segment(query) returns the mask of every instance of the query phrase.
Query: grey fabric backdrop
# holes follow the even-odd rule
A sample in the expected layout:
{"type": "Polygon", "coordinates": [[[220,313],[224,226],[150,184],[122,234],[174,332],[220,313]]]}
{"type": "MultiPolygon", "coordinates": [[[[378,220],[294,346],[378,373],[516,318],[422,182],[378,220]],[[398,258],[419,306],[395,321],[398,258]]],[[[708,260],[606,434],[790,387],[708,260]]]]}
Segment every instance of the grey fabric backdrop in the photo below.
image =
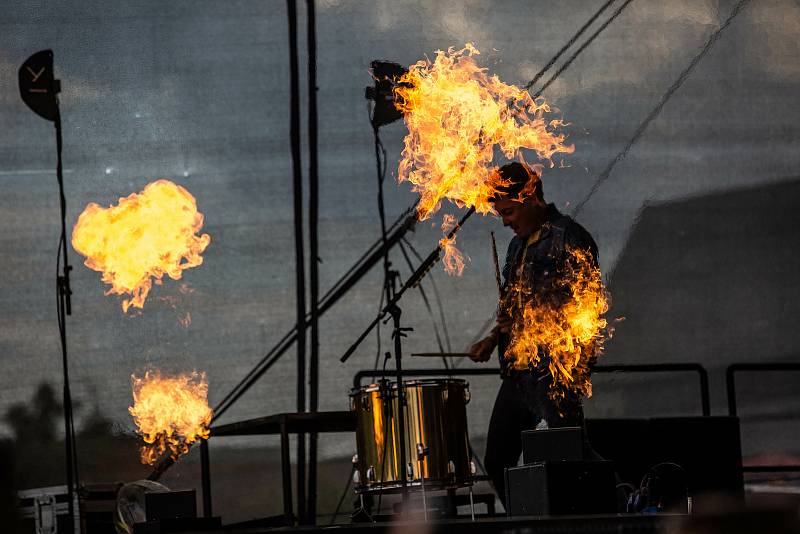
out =
{"type": "MultiPolygon", "coordinates": [[[[128,2],[3,2],[0,23],[0,381],[0,411],[29,398],[42,380],[60,388],[59,350],[53,291],[58,230],[53,127],[27,110],[18,97],[16,69],[31,52],[52,47],[63,88],[64,162],[70,228],[88,201],[108,205],[159,177],[174,180],[195,195],[212,239],[202,266],[186,273],[183,281],[196,291],[182,296],[175,281],[154,288],[142,313],[123,316],[117,298],[104,296],[99,274],[84,267],[73,250],[73,314],[67,322],[78,424],[96,407],[121,432],[130,432],[130,374],[151,365],[170,371],[205,370],[214,405],[294,323],[294,261],[289,142],[289,58],[285,2],[139,1],[128,2]],[[177,317],[189,310],[193,324],[183,329],[177,317]]],[[[605,362],[696,361],[712,369],[713,413],[725,413],[722,369],[731,362],[787,360],[795,351],[797,339],[797,187],[790,186],[753,207],[749,193],[741,193],[736,208],[715,212],[716,199],[728,192],[796,183],[800,163],[797,92],[800,79],[800,4],[787,0],[753,2],[734,22],[578,218],[599,242],[603,271],[617,270],[613,286],[621,291],[611,315],[627,317],[608,346],[605,362]],[[650,232],[625,249],[642,213],[650,232]],[[745,274],[736,267],[741,257],[749,261],[745,274]],[[678,238],[659,231],[686,229],[678,238]],[[761,227],[756,212],[774,221],[761,227]],[[703,291],[713,279],[717,291],[703,291]],[[713,222],[720,236],[706,231],[713,222]],[[641,211],[647,202],[660,208],[641,211]]],[[[483,53],[478,60],[508,83],[524,84],[598,8],[601,1],[519,2],[442,1],[318,2],[320,142],[320,286],[324,292],[379,235],[372,140],[363,95],[370,60],[380,58],[410,64],[438,49],[473,41],[483,53]]],[[[636,0],[543,95],[562,111],[577,152],[544,176],[546,196],[566,211],[584,196],[602,170],[727,15],[735,2],[636,0]]],[[[496,306],[488,233],[497,231],[503,251],[510,235],[495,219],[474,217],[457,239],[470,260],[461,279],[434,270],[454,351],[465,349],[496,306]]],[[[321,408],[347,409],[351,374],[373,364],[376,345],[373,335],[345,366],[337,360],[376,311],[380,292],[380,272],[374,271],[321,320],[321,408]]],[[[698,413],[696,386],[687,379],[598,377],[588,411],[597,415],[698,413]]],[[[292,350],[224,418],[224,422],[294,409],[295,363],[292,350]]],[[[783,448],[797,454],[796,436],[798,422],[762,422],[758,437],[745,439],[745,454],[755,455],[783,448]]],[[[431,323],[418,294],[404,300],[404,322],[416,329],[405,344],[406,352],[436,350],[431,323]]],[[[498,382],[488,378],[472,381],[471,434],[480,447],[498,382]]],[[[388,179],[386,190],[389,218],[394,218],[415,199],[406,187],[388,179]]],[[[391,172],[395,170],[406,128],[400,122],[382,129],[391,172]]],[[[348,436],[321,439],[323,457],[350,455],[356,446],[348,436]]],[[[748,402],[782,418],[793,413],[763,390],[755,391],[748,402]]],[[[439,231],[424,223],[411,238],[422,254],[434,247],[439,231]]],[[[305,21],[301,7],[301,77],[305,79],[305,21]]],[[[773,379],[790,388],[796,380],[780,376],[773,379]]],[[[392,260],[408,273],[400,254],[392,260]]],[[[230,443],[243,446],[262,442],[240,440],[230,443]]]]}

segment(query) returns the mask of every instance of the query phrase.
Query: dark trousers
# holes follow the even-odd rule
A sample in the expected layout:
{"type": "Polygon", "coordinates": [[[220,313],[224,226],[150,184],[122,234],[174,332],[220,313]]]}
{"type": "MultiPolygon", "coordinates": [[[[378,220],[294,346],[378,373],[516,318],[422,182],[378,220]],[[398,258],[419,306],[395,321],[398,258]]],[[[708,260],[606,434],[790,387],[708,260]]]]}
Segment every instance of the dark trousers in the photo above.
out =
{"type": "Polygon", "coordinates": [[[510,377],[504,377],[495,402],[489,425],[484,465],[498,495],[505,507],[505,469],[517,465],[522,451],[521,432],[527,430],[534,430],[544,418],[550,428],[573,426],[584,427],[584,446],[587,450],[587,457],[595,456],[586,438],[582,406],[578,398],[567,399],[556,405],[546,396],[550,385],[549,374],[542,378],[531,373],[520,373],[510,377]]]}

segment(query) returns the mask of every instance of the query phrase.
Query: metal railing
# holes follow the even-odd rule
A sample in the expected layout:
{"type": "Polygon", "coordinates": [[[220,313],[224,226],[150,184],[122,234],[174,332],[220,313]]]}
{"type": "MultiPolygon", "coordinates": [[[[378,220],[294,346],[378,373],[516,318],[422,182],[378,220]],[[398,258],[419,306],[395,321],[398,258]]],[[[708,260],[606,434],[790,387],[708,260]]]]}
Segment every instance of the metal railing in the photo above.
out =
{"type": "MultiPolygon", "coordinates": [[[[739,363],[728,366],[726,370],[726,386],[728,405],[728,413],[732,416],[737,416],[737,406],[735,376],[737,372],[792,371],[800,371],[800,363],[792,363],[781,362],[777,363],[739,363]]],[[[743,466],[743,471],[748,472],[800,472],[800,464],[776,465],[768,465],[753,465],[743,466]]]]}
{"type": "MultiPolygon", "coordinates": [[[[609,365],[597,365],[593,368],[593,372],[600,373],[627,372],[649,373],[656,372],[695,372],[699,374],[702,416],[710,416],[710,400],[708,374],[705,368],[699,364],[693,363],[662,363],[660,364],[631,364],[609,365]]],[[[498,368],[446,369],[442,368],[434,369],[412,369],[403,369],[403,375],[409,377],[459,376],[499,375],[498,368]]],[[[392,372],[384,372],[372,369],[362,369],[355,374],[353,380],[354,389],[361,387],[362,379],[366,377],[392,376],[392,372]]]]}

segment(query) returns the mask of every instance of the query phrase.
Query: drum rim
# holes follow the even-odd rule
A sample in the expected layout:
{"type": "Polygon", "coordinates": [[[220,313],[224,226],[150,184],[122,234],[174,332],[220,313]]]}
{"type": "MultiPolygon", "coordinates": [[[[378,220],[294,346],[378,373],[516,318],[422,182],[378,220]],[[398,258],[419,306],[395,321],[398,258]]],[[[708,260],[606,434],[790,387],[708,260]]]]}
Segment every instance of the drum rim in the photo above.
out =
{"type": "MultiPolygon", "coordinates": [[[[405,380],[403,381],[404,387],[413,386],[440,385],[444,384],[449,385],[462,385],[469,388],[469,384],[467,380],[458,378],[446,378],[442,379],[428,378],[419,378],[421,379],[405,380]]],[[[377,382],[369,384],[356,388],[352,388],[350,395],[352,396],[362,392],[365,393],[376,391],[380,388],[380,383],[377,382]]],[[[396,389],[396,382],[390,382],[389,386],[390,390],[395,391],[396,389]]]]}
{"type": "MultiPolygon", "coordinates": [[[[434,479],[428,478],[424,479],[424,488],[427,490],[432,490],[452,488],[457,488],[473,486],[476,482],[474,477],[469,476],[467,477],[457,477],[455,481],[438,478],[434,479]]],[[[371,484],[355,486],[354,489],[356,493],[370,493],[377,492],[394,493],[402,490],[402,483],[398,480],[390,480],[382,482],[376,482],[371,484]]],[[[413,490],[420,490],[423,485],[419,479],[415,479],[406,481],[406,488],[413,490]]]]}

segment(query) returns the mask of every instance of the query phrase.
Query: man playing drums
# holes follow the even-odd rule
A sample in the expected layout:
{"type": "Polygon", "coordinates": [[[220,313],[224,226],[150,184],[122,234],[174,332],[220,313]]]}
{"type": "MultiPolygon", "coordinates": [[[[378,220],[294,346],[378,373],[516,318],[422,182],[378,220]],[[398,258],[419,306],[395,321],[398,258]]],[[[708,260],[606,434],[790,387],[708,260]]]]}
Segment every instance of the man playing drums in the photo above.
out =
{"type": "MultiPolygon", "coordinates": [[[[520,370],[505,353],[513,340],[513,324],[521,319],[522,308],[533,299],[549,298],[559,292],[558,282],[570,260],[566,250],[581,249],[593,266],[597,266],[597,246],[589,233],[571,218],[560,213],[555,206],[544,201],[542,185],[538,175],[526,165],[514,162],[500,168],[502,183],[491,200],[504,225],[511,227],[515,234],[509,245],[503,272],[502,298],[496,326],[488,336],[471,347],[470,351],[473,361],[486,363],[497,346],[499,356],[502,381],[494,406],[488,430],[485,460],[485,467],[501,500],[505,500],[504,469],[517,465],[522,447],[520,433],[525,430],[570,426],[583,426],[583,412],[580,393],[568,389],[556,398],[549,394],[553,381],[546,354],[534,365],[520,370]]],[[[588,454],[593,457],[588,441],[584,441],[588,454]]]]}

